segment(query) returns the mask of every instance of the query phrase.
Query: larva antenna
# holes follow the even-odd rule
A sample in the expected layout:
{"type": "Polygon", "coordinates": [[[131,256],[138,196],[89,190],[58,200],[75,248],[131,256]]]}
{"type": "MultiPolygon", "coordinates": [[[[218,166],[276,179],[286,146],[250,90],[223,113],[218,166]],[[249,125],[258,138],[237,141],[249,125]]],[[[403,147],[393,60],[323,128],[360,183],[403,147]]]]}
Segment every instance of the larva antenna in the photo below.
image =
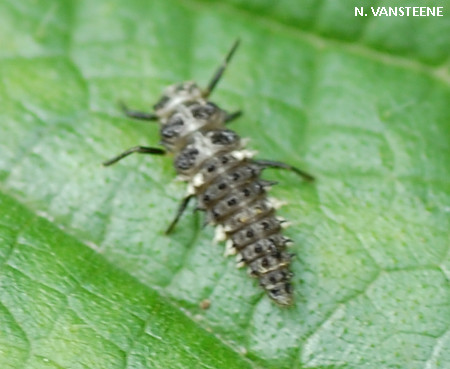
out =
{"type": "Polygon", "coordinates": [[[234,43],[229,51],[220,67],[217,70],[213,76],[207,87],[203,92],[203,97],[207,98],[212,92],[221,78],[223,74],[227,67],[227,66],[240,43],[240,39],[237,39],[234,43]]]}

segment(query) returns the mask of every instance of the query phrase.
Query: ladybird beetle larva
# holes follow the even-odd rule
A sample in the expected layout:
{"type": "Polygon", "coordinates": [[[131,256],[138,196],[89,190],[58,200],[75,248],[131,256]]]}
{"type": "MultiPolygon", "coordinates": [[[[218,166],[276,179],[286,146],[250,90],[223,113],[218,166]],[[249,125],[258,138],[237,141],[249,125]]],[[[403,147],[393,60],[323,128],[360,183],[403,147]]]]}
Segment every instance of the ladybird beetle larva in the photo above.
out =
{"type": "Polygon", "coordinates": [[[288,223],[275,215],[276,203],[267,198],[267,190],[276,183],[261,179],[261,172],[267,168],[277,168],[292,171],[308,181],[315,179],[310,174],[285,163],[269,160],[258,160],[253,158],[255,152],[245,149],[245,140],[241,139],[237,133],[227,128],[230,123],[241,115],[241,111],[229,113],[210,101],[209,97],[220,80],[239,43],[237,39],[205,89],[201,89],[196,83],[189,81],[168,86],[159,100],[153,107],[153,113],[130,110],[122,103],[122,108],[126,116],[140,120],[153,121],[159,123],[162,148],[154,147],[136,146],[103,163],[107,167],[133,153],[160,155],[171,153],[174,157],[174,165],[179,178],[188,183],[187,192],[166,232],[172,231],[191,200],[196,199],[198,208],[206,213],[206,222],[216,227],[215,241],[226,241],[225,256],[236,254],[238,266],[247,266],[250,275],[259,279],[259,283],[273,301],[282,306],[287,306],[293,304],[293,291],[290,281],[292,277],[289,266],[292,255],[285,250],[291,240],[281,234],[282,228],[288,223]]]}

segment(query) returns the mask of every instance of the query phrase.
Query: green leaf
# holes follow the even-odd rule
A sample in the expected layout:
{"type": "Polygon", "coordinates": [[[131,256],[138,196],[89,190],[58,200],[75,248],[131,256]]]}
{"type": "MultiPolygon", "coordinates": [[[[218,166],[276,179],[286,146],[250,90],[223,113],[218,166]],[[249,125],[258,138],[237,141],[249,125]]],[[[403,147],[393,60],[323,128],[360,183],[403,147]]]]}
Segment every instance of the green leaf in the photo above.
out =
{"type": "Polygon", "coordinates": [[[426,6],[444,6],[444,17],[372,17],[369,6],[418,6],[410,1],[366,1],[324,2],[281,0],[182,1],[104,0],[94,1],[6,0],[0,7],[0,368],[366,368],[448,368],[450,337],[449,248],[450,210],[450,79],[448,59],[450,44],[450,2],[440,0],[426,6]],[[318,181],[307,185],[290,173],[267,171],[266,177],[280,182],[271,195],[289,202],[279,213],[293,222],[286,234],[293,239],[296,304],[292,309],[279,309],[263,294],[257,283],[223,257],[223,245],[212,245],[212,229],[202,227],[202,214],[186,215],[170,237],[163,235],[184,192],[184,185],[175,181],[171,158],[135,156],[107,169],[99,163],[134,145],[157,145],[158,127],[125,119],[115,103],[121,99],[134,108],[149,111],[166,85],[192,78],[204,87],[232,43],[238,36],[243,42],[212,99],[230,112],[241,108],[245,115],[231,126],[244,137],[251,137],[250,147],[259,150],[260,157],[289,162],[314,174],[318,181]],[[354,7],[366,6],[367,17],[354,17],[354,7]],[[199,306],[206,298],[211,304],[208,310],[199,306]]]}

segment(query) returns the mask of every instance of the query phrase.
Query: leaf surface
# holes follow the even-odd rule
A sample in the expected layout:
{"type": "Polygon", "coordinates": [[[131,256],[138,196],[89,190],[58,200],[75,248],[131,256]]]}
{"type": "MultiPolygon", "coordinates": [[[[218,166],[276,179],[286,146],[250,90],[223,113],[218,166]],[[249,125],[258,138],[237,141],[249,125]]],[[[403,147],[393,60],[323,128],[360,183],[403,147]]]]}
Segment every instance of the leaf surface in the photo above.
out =
{"type": "MultiPolygon", "coordinates": [[[[257,1],[181,1],[147,2],[138,0],[60,1],[11,1],[0,3],[0,209],[0,367],[5,368],[362,368],[445,368],[450,359],[449,253],[450,205],[450,80],[449,73],[450,25],[449,14],[439,17],[354,17],[354,6],[373,7],[369,2],[257,1]],[[230,112],[241,108],[245,115],[232,125],[263,158],[284,161],[313,173],[318,181],[307,185],[290,173],[268,170],[264,177],[281,182],[270,194],[289,203],[279,213],[293,223],[286,233],[293,240],[296,304],[292,309],[280,309],[268,300],[254,281],[223,256],[223,246],[212,244],[212,228],[202,228],[202,214],[186,214],[171,237],[163,235],[184,193],[184,185],[175,181],[170,158],[135,155],[107,169],[99,163],[135,145],[156,146],[159,140],[157,125],[137,123],[123,117],[115,102],[122,100],[134,108],[149,111],[166,85],[192,78],[204,87],[237,36],[243,43],[212,98],[230,112]],[[203,300],[212,302],[208,310],[199,308],[203,300]]],[[[375,6],[408,6],[412,2],[389,1],[375,6]]],[[[434,5],[450,9],[449,1],[437,1],[434,5]]]]}

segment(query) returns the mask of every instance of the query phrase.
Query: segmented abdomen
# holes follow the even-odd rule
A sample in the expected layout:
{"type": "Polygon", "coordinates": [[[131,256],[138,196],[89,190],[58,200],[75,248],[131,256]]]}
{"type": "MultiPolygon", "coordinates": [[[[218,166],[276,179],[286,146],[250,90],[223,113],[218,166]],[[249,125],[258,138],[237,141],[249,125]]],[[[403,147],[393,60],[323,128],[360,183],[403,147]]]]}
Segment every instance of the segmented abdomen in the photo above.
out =
{"type": "MultiPolygon", "coordinates": [[[[266,189],[275,183],[260,178],[262,168],[247,158],[235,154],[240,152],[223,150],[215,153],[197,166],[191,174],[191,185],[198,200],[198,207],[206,212],[206,221],[216,225],[218,240],[227,240],[227,246],[226,255],[238,254],[238,264],[248,266],[250,275],[259,279],[260,285],[267,291],[268,295],[280,305],[292,305],[292,289],[290,283],[292,274],[289,270],[291,255],[286,252],[286,245],[291,240],[281,235],[283,221],[276,217],[274,206],[267,197],[266,189]]],[[[203,148],[199,145],[184,150],[185,153],[198,153],[191,156],[181,154],[177,159],[179,164],[180,158],[191,157],[194,164],[197,156],[201,157],[203,148]]],[[[226,130],[216,132],[232,132],[226,130]]]]}

